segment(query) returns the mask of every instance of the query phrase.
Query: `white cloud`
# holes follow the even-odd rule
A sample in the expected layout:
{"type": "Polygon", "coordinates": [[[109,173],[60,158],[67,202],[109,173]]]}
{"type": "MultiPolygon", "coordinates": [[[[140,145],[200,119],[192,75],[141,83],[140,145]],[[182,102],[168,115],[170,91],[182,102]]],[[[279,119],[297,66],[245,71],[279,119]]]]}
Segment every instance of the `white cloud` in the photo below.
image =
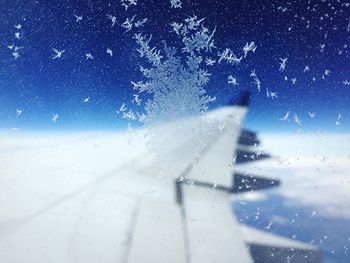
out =
{"type": "Polygon", "coordinates": [[[275,135],[269,134],[261,137],[263,142],[262,146],[266,152],[279,157],[252,165],[245,165],[242,170],[247,171],[253,174],[268,176],[281,179],[282,185],[274,191],[279,194],[287,198],[287,204],[297,206],[303,205],[317,208],[324,216],[333,217],[341,217],[350,218],[350,135],[338,135],[334,134],[328,135],[285,135],[281,134],[275,135]]]}

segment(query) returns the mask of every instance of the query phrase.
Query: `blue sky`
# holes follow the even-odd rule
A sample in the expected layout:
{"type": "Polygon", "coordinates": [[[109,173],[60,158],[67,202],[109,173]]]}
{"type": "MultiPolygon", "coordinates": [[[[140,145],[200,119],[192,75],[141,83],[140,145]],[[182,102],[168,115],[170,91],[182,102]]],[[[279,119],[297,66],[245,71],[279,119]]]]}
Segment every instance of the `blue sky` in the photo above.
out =
{"type": "Polygon", "coordinates": [[[134,30],[127,32],[121,26],[125,19],[134,16],[149,19],[141,31],[146,34],[153,34],[152,43],[159,47],[161,39],[177,47],[176,38],[169,25],[172,21],[180,21],[192,15],[205,18],[205,25],[210,29],[216,28],[215,37],[217,52],[230,47],[236,54],[241,54],[244,45],[253,41],[258,45],[255,53],[250,52],[245,60],[237,66],[222,64],[210,67],[211,79],[206,87],[207,93],[217,98],[211,108],[223,105],[242,90],[248,89],[253,92],[251,109],[246,122],[247,126],[257,130],[292,132],[300,128],[304,131],[313,132],[320,129],[332,132],[350,132],[350,86],[343,83],[350,80],[349,47],[350,33],[348,29],[350,8],[343,3],[331,1],[274,1],[216,1],[211,2],[195,1],[183,1],[183,9],[173,9],[168,1],[144,0],[126,10],[117,1],[64,1],[58,2],[17,0],[13,1],[3,1],[0,19],[0,130],[15,127],[23,129],[71,129],[75,130],[114,129],[124,129],[128,123],[116,113],[123,102],[130,103],[133,91],[130,82],[143,79],[138,67],[146,63],[136,52],[137,46],[133,38],[134,30]],[[250,74],[254,68],[262,86],[259,94],[250,74]],[[240,83],[237,87],[227,83],[227,75],[234,75],[240,83]],[[53,60],[54,48],[65,51],[61,58],[53,60]],[[279,71],[280,58],[288,58],[285,71],[279,71]],[[278,98],[266,98],[266,89],[277,92],[278,98]],[[277,120],[289,111],[291,117],[288,123],[277,120]],[[15,59],[11,45],[18,47],[19,58],[15,59]],[[302,121],[300,127],[292,120],[295,113],[302,121]],[[116,24],[112,28],[108,13],[116,17],[116,24]],[[59,121],[54,122],[50,119],[54,113],[59,113],[59,121]],[[95,59],[86,60],[85,53],[91,53],[95,59]],[[106,53],[107,48],[113,49],[113,58],[106,53]],[[83,19],[77,23],[75,15],[82,15],[83,19]],[[316,113],[315,118],[310,118],[307,112],[316,113]],[[340,125],[334,125],[341,113],[340,125]],[[16,109],[23,110],[17,117],[16,109]],[[306,65],[311,70],[304,72],[306,65]],[[14,28],[20,23],[21,29],[14,28]],[[326,70],[331,72],[324,77],[326,70]],[[82,102],[89,97],[88,103],[82,102]],[[292,84],[293,77],[297,81],[292,84]],[[16,33],[21,33],[18,39],[16,33]]]}

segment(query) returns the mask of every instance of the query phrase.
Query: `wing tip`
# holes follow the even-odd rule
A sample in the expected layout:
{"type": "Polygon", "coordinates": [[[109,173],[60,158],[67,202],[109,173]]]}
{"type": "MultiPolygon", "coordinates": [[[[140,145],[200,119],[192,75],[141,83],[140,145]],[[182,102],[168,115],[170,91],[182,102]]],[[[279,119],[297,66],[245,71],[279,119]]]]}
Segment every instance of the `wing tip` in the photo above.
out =
{"type": "Polygon", "coordinates": [[[241,106],[245,107],[249,105],[251,99],[251,95],[250,91],[246,90],[242,92],[236,97],[230,101],[229,106],[241,106]]]}

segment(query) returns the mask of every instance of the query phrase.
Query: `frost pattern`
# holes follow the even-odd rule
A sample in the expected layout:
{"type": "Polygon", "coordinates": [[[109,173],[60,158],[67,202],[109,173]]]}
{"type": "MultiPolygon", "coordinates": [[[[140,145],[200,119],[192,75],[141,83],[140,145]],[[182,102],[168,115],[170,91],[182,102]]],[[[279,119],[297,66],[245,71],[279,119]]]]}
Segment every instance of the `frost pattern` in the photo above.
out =
{"type": "Polygon", "coordinates": [[[179,0],[170,0],[171,7],[174,8],[182,8],[182,2],[179,0]]]}
{"type": "Polygon", "coordinates": [[[256,42],[252,42],[248,43],[245,43],[247,44],[243,47],[244,57],[245,59],[249,51],[253,51],[251,52],[255,53],[257,47],[255,43],[256,42]]]}
{"type": "Polygon", "coordinates": [[[137,4],[137,0],[122,0],[120,1],[122,5],[125,9],[127,11],[129,7],[134,6],[138,5],[137,4]]]}
{"type": "Polygon", "coordinates": [[[126,32],[130,31],[133,27],[138,28],[145,26],[143,25],[149,20],[146,18],[139,20],[135,20],[136,16],[137,15],[132,16],[134,17],[128,18],[121,24],[122,25],[120,26],[127,30],[124,32],[126,32]]]}
{"type": "MultiPolygon", "coordinates": [[[[137,34],[134,37],[139,47],[137,50],[142,58],[146,59],[148,66],[140,69],[145,79],[144,81],[131,82],[135,91],[133,102],[138,105],[144,106],[144,114],[137,113],[144,124],[150,130],[148,137],[151,148],[156,149],[158,156],[162,156],[169,149],[168,140],[172,138],[185,137],[193,131],[193,123],[186,128],[184,124],[166,131],[162,123],[166,122],[171,123],[172,121],[195,115],[201,115],[207,111],[209,103],[215,99],[209,96],[205,91],[205,87],[209,80],[210,74],[205,67],[206,65],[204,56],[212,51],[215,47],[213,37],[216,29],[211,31],[206,27],[202,23],[204,19],[198,19],[195,15],[184,20],[183,23],[172,23],[171,27],[180,40],[181,45],[181,49],[170,47],[164,40],[161,49],[151,45],[152,36],[137,34]],[[158,129],[151,129],[156,126],[158,129]]],[[[135,115],[128,114],[127,119],[133,119],[135,115]]]]}
{"type": "Polygon", "coordinates": [[[242,56],[238,58],[232,51],[231,49],[227,48],[224,51],[220,52],[218,52],[219,59],[218,62],[221,63],[223,61],[227,62],[229,64],[233,64],[237,65],[241,62],[242,58],[242,56]]]}
{"type": "Polygon", "coordinates": [[[140,93],[146,93],[151,94],[151,98],[146,100],[145,105],[146,117],[144,121],[145,125],[151,125],[165,121],[171,121],[185,116],[201,114],[207,111],[209,102],[213,100],[206,92],[204,88],[209,80],[210,74],[207,70],[202,68],[203,57],[202,52],[209,52],[214,46],[213,35],[215,30],[211,32],[201,24],[203,20],[194,16],[185,20],[184,24],[172,23],[174,30],[181,39],[183,46],[179,56],[177,49],[169,46],[164,42],[162,50],[149,46],[152,38],[141,34],[136,34],[135,38],[139,46],[138,51],[141,57],[146,58],[150,65],[148,68],[141,66],[141,71],[147,81],[132,82],[134,89],[140,93]]]}
{"type": "Polygon", "coordinates": [[[238,83],[236,78],[237,77],[235,77],[231,75],[229,75],[228,78],[228,84],[229,84],[236,86],[240,84],[238,83]]]}

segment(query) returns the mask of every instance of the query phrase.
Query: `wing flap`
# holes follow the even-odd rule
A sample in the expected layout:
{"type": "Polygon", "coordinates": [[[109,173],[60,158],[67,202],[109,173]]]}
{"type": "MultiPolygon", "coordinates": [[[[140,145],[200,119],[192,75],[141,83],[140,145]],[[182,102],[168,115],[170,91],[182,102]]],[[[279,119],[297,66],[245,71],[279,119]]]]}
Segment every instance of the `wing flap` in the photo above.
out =
{"type": "Polygon", "coordinates": [[[234,173],[234,183],[232,191],[234,193],[238,193],[254,191],[265,189],[273,187],[278,186],[280,185],[280,181],[276,179],[272,179],[264,177],[260,177],[247,174],[234,173]]]}
{"type": "Polygon", "coordinates": [[[320,251],[315,246],[298,241],[289,239],[284,237],[262,231],[245,225],[241,225],[241,228],[244,239],[249,246],[249,249],[255,263],[260,263],[269,262],[273,263],[286,262],[296,263],[300,262],[317,263],[322,262],[320,251]]]}
{"type": "Polygon", "coordinates": [[[186,225],[187,225],[190,256],[190,262],[213,263],[213,262],[228,263],[237,262],[238,259],[240,263],[252,263],[251,257],[245,244],[238,224],[232,214],[229,203],[229,194],[224,192],[214,190],[209,188],[198,187],[184,184],[184,208],[186,212],[186,225]]]}
{"type": "Polygon", "coordinates": [[[140,263],[144,262],[161,263],[183,263],[187,262],[185,256],[185,247],[181,216],[179,207],[175,203],[168,200],[146,199],[147,198],[140,200],[140,208],[137,214],[135,214],[135,228],[131,234],[130,247],[126,262],[131,263],[140,263]]]}

